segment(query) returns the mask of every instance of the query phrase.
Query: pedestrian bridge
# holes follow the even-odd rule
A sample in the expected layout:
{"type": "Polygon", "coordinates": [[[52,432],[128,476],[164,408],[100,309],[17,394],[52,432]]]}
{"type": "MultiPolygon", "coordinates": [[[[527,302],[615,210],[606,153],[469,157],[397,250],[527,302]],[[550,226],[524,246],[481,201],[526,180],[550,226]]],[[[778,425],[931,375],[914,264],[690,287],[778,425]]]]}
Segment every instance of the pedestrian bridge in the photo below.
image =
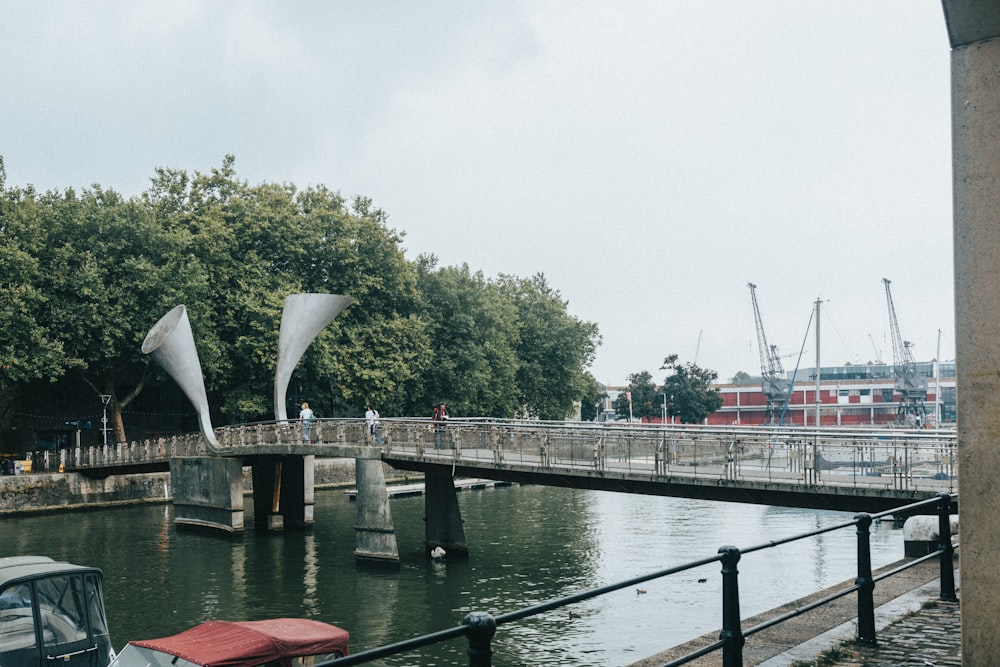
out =
{"type": "Polygon", "coordinates": [[[377,544],[356,551],[361,556],[395,552],[393,531],[382,466],[425,473],[428,545],[466,552],[453,478],[470,477],[577,488],[833,510],[875,512],[957,490],[956,433],[952,430],[760,428],[524,421],[452,420],[443,425],[424,419],[382,419],[379,431],[370,435],[363,419],[318,420],[305,430],[301,422],[290,420],[237,425],[214,429],[218,444],[211,447],[200,433],[59,453],[65,468],[94,476],[171,468],[174,500],[180,522],[242,528],[242,504],[232,487],[245,465],[253,467],[255,520],[268,528],[311,522],[313,457],[355,458],[357,465],[359,523],[355,530],[368,533],[377,544]]]}

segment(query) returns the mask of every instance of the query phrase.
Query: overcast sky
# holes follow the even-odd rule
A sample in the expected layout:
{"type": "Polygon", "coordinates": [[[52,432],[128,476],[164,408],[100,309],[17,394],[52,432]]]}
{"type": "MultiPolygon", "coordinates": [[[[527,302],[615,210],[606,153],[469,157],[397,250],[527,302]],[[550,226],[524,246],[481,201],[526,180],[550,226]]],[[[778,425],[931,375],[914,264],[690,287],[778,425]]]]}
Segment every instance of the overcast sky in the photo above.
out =
{"type": "Polygon", "coordinates": [[[240,179],[326,186],[345,196],[369,196],[404,236],[408,257],[434,252],[442,265],[467,265],[487,276],[544,274],[576,317],[598,323],[603,339],[591,371],[604,384],[623,384],[630,373],[647,370],[660,383],[663,358],[673,353],[728,378],[738,371],[760,374],[749,282],[755,282],[766,334],[792,370],[805,340],[803,367],[815,364],[815,329],[807,330],[815,300],[821,299],[822,365],[893,360],[883,276],[891,279],[898,320],[918,359],[954,359],[949,50],[940,0],[688,0],[573,2],[20,2],[0,0],[0,143],[9,185],[63,190],[97,183],[130,196],[144,191],[158,166],[206,173],[233,153],[240,179]]]}

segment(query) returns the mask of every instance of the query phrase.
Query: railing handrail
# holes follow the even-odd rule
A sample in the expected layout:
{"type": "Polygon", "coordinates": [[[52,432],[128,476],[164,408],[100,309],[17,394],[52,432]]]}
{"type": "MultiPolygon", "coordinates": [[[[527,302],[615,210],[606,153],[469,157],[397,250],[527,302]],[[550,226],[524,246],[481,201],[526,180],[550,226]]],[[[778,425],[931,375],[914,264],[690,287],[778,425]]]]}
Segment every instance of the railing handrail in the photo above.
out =
{"type": "Polygon", "coordinates": [[[875,515],[860,512],[853,520],[817,531],[809,531],[748,548],[721,547],[716,555],[573,594],[495,616],[485,612],[473,612],[464,617],[462,625],[360,652],[346,657],[319,663],[315,667],[343,667],[361,664],[464,636],[469,639],[469,667],[490,667],[492,651],[489,646],[497,627],[641,583],[697,568],[716,562],[723,562],[723,606],[735,605],[735,617],[724,608],[721,639],[667,663],[662,667],[675,667],[721,649],[724,667],[742,666],[742,650],[745,638],[855,592],[859,595],[858,641],[875,644],[874,606],[873,595],[875,583],[937,557],[940,563],[940,600],[955,600],[953,555],[958,546],[950,534],[950,507],[958,497],[957,493],[941,493],[937,497],[898,507],[875,515]],[[741,629],[738,611],[739,596],[735,565],[742,555],[768,548],[774,548],[823,533],[853,527],[858,527],[858,577],[853,585],[745,630],[741,629]],[[872,576],[869,546],[870,534],[868,530],[874,517],[917,510],[929,505],[937,505],[939,520],[939,544],[936,550],[876,576],[872,576]]]}

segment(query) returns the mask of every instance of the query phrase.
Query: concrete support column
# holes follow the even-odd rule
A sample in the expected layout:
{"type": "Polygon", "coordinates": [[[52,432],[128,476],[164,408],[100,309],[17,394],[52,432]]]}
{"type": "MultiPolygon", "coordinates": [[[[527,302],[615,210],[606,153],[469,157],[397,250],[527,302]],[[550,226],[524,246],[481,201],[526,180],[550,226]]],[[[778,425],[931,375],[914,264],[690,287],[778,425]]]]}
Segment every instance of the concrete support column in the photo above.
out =
{"type": "Polygon", "coordinates": [[[992,665],[1000,654],[1000,569],[996,566],[1000,543],[1000,514],[997,510],[996,485],[1000,477],[1000,38],[1000,4],[993,0],[943,0],[951,48],[956,327],[958,451],[960,456],[961,600],[963,665],[992,665]]]}
{"type": "Polygon", "coordinates": [[[313,524],[314,497],[314,456],[263,456],[251,458],[253,486],[254,522],[256,528],[266,530],[280,530],[286,527],[305,527],[313,524]]]}
{"type": "Polygon", "coordinates": [[[465,535],[453,477],[449,474],[429,473],[425,473],[425,546],[428,554],[437,547],[443,548],[449,557],[468,557],[469,550],[465,535]]]}
{"type": "Polygon", "coordinates": [[[283,457],[282,476],[282,505],[281,512],[286,526],[297,527],[307,527],[313,525],[314,521],[315,489],[315,455],[283,457]]]}
{"type": "Polygon", "coordinates": [[[368,459],[359,458],[354,460],[356,465],[357,503],[357,521],[355,527],[356,548],[354,552],[355,556],[361,559],[398,562],[399,558],[382,462],[380,458],[368,459]]]}
{"type": "Polygon", "coordinates": [[[210,527],[230,532],[244,531],[244,513],[242,479],[242,461],[237,458],[205,457],[175,457],[170,459],[171,487],[175,512],[175,524],[210,527]]]}

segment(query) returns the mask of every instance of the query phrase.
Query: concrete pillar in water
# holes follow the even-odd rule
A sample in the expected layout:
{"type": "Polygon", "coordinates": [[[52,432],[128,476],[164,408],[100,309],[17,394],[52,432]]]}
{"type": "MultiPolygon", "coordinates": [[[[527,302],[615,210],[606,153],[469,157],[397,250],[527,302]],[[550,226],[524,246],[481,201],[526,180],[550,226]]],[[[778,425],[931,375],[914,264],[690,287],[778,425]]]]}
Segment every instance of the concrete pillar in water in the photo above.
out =
{"type": "Polygon", "coordinates": [[[1000,63],[1000,4],[993,0],[944,0],[943,4],[951,47],[954,235],[956,320],[958,449],[960,461],[961,589],[962,645],[963,665],[991,665],[1000,654],[1000,572],[996,565],[1000,539],[1000,515],[996,506],[996,485],[1000,477],[1000,63]]]}
{"type": "Polygon", "coordinates": [[[448,557],[468,557],[469,553],[455,487],[453,475],[427,472],[425,476],[425,545],[428,554],[438,547],[444,549],[448,557]]]}
{"type": "Polygon", "coordinates": [[[313,524],[314,496],[314,456],[261,456],[248,459],[252,467],[254,514],[254,524],[258,529],[279,530],[285,527],[306,527],[313,524]]]}
{"type": "Polygon", "coordinates": [[[399,558],[382,462],[380,458],[368,459],[357,458],[355,462],[356,466],[357,502],[356,541],[355,556],[361,559],[398,562],[399,558]]]}
{"type": "Polygon", "coordinates": [[[175,457],[170,459],[171,488],[176,524],[210,527],[230,532],[244,531],[244,513],[242,479],[242,461],[238,458],[208,457],[175,457]]]}

